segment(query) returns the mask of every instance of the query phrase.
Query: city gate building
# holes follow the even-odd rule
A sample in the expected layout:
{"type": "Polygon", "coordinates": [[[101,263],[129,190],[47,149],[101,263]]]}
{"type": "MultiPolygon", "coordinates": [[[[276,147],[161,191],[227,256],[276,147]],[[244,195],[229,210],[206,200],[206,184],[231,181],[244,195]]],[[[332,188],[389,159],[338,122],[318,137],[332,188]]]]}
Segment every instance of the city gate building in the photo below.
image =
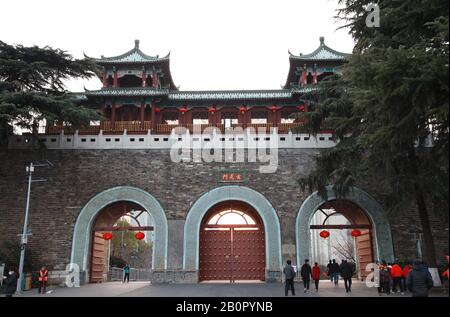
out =
{"type": "MultiPolygon", "coordinates": [[[[102,69],[102,88],[74,95],[77,103],[97,110],[104,118],[88,127],[78,127],[62,124],[48,124],[38,138],[29,134],[15,135],[10,138],[8,151],[1,152],[0,207],[3,218],[0,224],[0,239],[16,239],[21,230],[26,195],[25,166],[30,162],[52,161],[52,168],[37,168],[35,175],[47,181],[32,184],[29,226],[31,231],[28,248],[34,251],[37,261],[54,271],[65,269],[68,263],[76,263],[82,272],[82,282],[96,282],[101,278],[105,263],[103,240],[98,232],[113,225],[122,216],[132,210],[143,210],[150,215],[154,234],[152,264],[153,282],[193,283],[218,280],[237,280],[280,281],[283,264],[288,258],[298,265],[311,258],[311,231],[327,227],[310,225],[315,212],[324,212],[327,218],[335,213],[345,216],[351,224],[340,228],[344,230],[358,229],[361,234],[355,238],[359,268],[363,277],[366,264],[377,260],[412,259],[421,254],[421,231],[419,218],[413,204],[406,207],[401,215],[391,218],[384,212],[382,189],[364,179],[344,199],[337,197],[329,187],[327,200],[318,194],[302,191],[297,182],[313,169],[315,156],[322,150],[336,145],[333,132],[324,126],[316,136],[309,134],[299,113],[306,112],[315,99],[317,84],[328,77],[341,72],[350,55],[332,50],[321,37],[318,48],[312,54],[289,55],[290,67],[284,87],[276,90],[184,91],[176,87],[170,71],[170,56],[150,56],[142,53],[137,40],[133,49],[119,56],[95,58],[102,69]],[[209,162],[203,159],[195,160],[193,149],[179,162],[174,162],[170,153],[177,142],[187,142],[192,146],[202,148],[210,144],[244,150],[245,154],[262,144],[277,152],[276,170],[270,173],[261,172],[260,168],[269,162],[249,161],[209,162]]],[[[448,223],[431,214],[437,254],[448,252],[448,223]]]]}

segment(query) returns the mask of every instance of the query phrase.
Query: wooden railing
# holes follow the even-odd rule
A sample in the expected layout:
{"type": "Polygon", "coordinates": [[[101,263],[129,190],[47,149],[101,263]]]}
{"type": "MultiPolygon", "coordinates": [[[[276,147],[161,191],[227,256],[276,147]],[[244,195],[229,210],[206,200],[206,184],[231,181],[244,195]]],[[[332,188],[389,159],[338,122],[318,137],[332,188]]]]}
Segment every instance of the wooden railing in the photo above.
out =
{"type": "Polygon", "coordinates": [[[221,125],[206,124],[196,125],[190,124],[180,125],[158,124],[157,123],[156,133],[159,134],[171,134],[172,130],[175,129],[175,134],[180,134],[184,131],[182,130],[185,129],[189,130],[189,133],[203,133],[207,127],[209,131],[211,131],[215,128],[216,128],[218,133],[224,133],[224,125],[220,124],[221,125]]]}
{"type": "Polygon", "coordinates": [[[143,126],[140,121],[116,121],[113,126],[112,122],[110,121],[103,121],[100,125],[100,129],[104,131],[124,131],[125,129],[130,132],[133,132],[146,131],[151,128],[151,122],[149,121],[144,121],[143,126]]]}
{"type": "Polygon", "coordinates": [[[97,135],[102,129],[104,134],[121,134],[125,131],[135,133],[148,133],[148,130],[151,129],[151,121],[144,121],[142,126],[141,121],[119,121],[115,122],[113,126],[111,121],[102,121],[99,125],[84,127],[64,126],[60,125],[52,126],[47,126],[45,129],[45,134],[52,135],[60,134],[63,130],[65,134],[74,134],[77,129],[80,135],[97,135]]]}

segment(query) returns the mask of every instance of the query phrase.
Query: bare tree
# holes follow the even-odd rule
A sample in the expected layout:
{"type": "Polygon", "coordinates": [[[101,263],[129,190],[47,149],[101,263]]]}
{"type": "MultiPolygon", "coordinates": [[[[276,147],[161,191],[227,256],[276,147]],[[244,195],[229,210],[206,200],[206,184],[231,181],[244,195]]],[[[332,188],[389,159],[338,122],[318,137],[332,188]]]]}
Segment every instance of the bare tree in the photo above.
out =
{"type": "Polygon", "coordinates": [[[346,260],[349,261],[356,262],[355,252],[353,242],[353,240],[348,238],[348,237],[344,232],[340,231],[339,230],[337,234],[334,238],[332,242],[331,247],[335,253],[337,253],[341,258],[346,260]]]}

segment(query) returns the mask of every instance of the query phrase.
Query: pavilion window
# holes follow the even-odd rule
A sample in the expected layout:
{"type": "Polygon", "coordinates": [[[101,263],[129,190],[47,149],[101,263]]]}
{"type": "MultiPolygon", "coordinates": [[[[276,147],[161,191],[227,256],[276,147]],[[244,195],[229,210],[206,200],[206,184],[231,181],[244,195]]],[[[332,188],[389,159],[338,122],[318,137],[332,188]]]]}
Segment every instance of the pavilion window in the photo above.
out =
{"type": "Polygon", "coordinates": [[[221,119],[221,124],[222,124],[226,127],[224,128],[228,128],[232,127],[233,124],[238,124],[238,113],[235,111],[231,112],[222,112],[221,119]]]}
{"type": "Polygon", "coordinates": [[[267,124],[268,122],[268,112],[266,111],[253,111],[255,112],[251,112],[251,124],[267,124]]]}
{"type": "Polygon", "coordinates": [[[119,87],[142,87],[142,78],[139,77],[135,75],[123,75],[125,76],[121,77],[118,79],[119,83],[119,87]]]}
{"type": "Polygon", "coordinates": [[[162,122],[165,124],[174,125],[178,125],[179,123],[178,116],[178,112],[171,111],[169,112],[163,112],[162,115],[162,122]]]}
{"type": "Polygon", "coordinates": [[[107,87],[112,87],[114,82],[113,76],[111,75],[110,74],[107,78],[107,87]]]}
{"type": "Polygon", "coordinates": [[[119,121],[139,121],[139,113],[140,109],[134,105],[132,104],[127,104],[117,108],[116,113],[116,120],[119,121]]]}
{"type": "Polygon", "coordinates": [[[310,71],[307,76],[307,84],[312,84],[313,82],[313,76],[310,71]]]}
{"type": "Polygon", "coordinates": [[[193,124],[196,125],[207,124],[209,123],[208,118],[208,114],[206,111],[203,111],[199,112],[193,112],[192,115],[193,124]]]}
{"type": "Polygon", "coordinates": [[[152,77],[149,75],[147,75],[146,78],[146,86],[144,87],[152,87],[152,77]]]}
{"type": "Polygon", "coordinates": [[[325,72],[319,75],[318,76],[318,82],[319,82],[325,79],[326,78],[331,76],[335,74],[332,72],[325,72]]]}
{"type": "Polygon", "coordinates": [[[291,115],[296,112],[292,111],[282,111],[281,114],[281,123],[293,123],[295,122],[295,118],[291,115]]]}

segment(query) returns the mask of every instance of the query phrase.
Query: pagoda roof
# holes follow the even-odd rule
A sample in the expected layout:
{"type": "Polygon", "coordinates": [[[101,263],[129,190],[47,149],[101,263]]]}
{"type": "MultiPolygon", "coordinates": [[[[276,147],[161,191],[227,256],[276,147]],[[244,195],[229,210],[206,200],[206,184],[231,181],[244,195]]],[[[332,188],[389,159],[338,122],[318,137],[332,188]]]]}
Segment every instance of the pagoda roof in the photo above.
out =
{"type": "Polygon", "coordinates": [[[169,91],[168,89],[159,89],[148,87],[123,87],[121,88],[103,88],[99,90],[94,90],[92,91],[85,89],[85,95],[88,96],[146,96],[160,96],[167,95],[169,91]]]}
{"type": "Polygon", "coordinates": [[[94,59],[98,64],[102,65],[115,64],[151,64],[164,61],[169,61],[170,57],[170,53],[163,57],[155,56],[149,56],[142,52],[139,48],[139,40],[135,40],[135,47],[129,51],[123,54],[117,56],[111,57],[107,57],[101,56],[101,58],[93,58],[88,56],[84,54],[86,58],[94,59]]]}
{"type": "MultiPolygon", "coordinates": [[[[300,88],[290,89],[266,90],[226,90],[204,91],[170,91],[167,89],[157,89],[149,87],[144,87],[130,88],[126,87],[118,88],[103,88],[99,90],[89,90],[85,89],[84,95],[87,97],[134,97],[157,96],[167,96],[169,100],[177,101],[202,100],[256,100],[287,99],[292,98],[294,94],[300,94],[314,91],[317,87],[310,86],[298,87],[300,88]]],[[[80,93],[76,98],[82,98],[80,93]]]]}
{"type": "Polygon", "coordinates": [[[320,38],[320,46],[313,52],[309,54],[304,54],[300,53],[300,55],[295,55],[289,52],[291,61],[292,60],[315,61],[347,61],[351,54],[339,52],[328,47],[325,43],[325,39],[322,35],[320,38]]]}
{"type": "Polygon", "coordinates": [[[289,58],[290,66],[286,82],[284,86],[285,89],[291,88],[291,83],[298,82],[298,70],[304,67],[305,65],[310,68],[316,66],[323,69],[339,67],[348,61],[351,56],[351,54],[344,53],[336,51],[325,45],[325,41],[324,37],[320,37],[320,46],[313,52],[309,54],[305,54],[295,55],[289,52],[290,56],[289,58]]]}
{"type": "Polygon", "coordinates": [[[234,90],[212,91],[185,91],[171,92],[169,95],[169,99],[174,100],[231,100],[254,99],[277,99],[292,98],[291,90],[234,90]]]}

